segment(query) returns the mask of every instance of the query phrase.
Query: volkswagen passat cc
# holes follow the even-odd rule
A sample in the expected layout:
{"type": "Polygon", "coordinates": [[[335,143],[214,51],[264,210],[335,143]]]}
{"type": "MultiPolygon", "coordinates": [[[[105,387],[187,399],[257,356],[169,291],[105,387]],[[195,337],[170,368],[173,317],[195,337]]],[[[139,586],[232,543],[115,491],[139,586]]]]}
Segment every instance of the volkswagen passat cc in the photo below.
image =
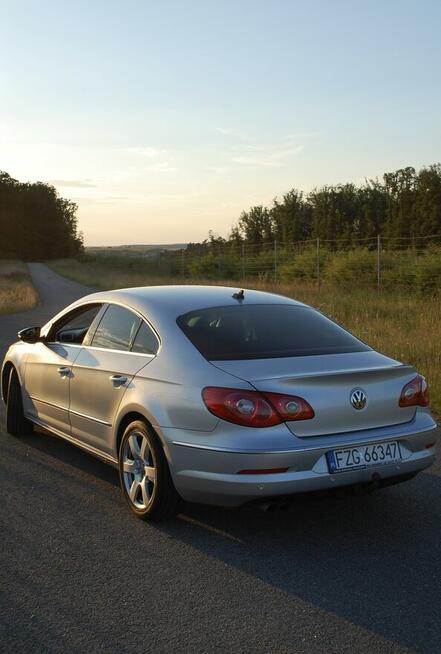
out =
{"type": "Polygon", "coordinates": [[[130,508],[139,518],[160,520],[176,512],[182,500],[236,507],[254,501],[269,502],[301,492],[355,485],[385,485],[406,480],[433,463],[438,430],[430,412],[427,382],[411,367],[379,354],[312,307],[275,294],[210,286],[159,286],[95,293],[75,302],[42,327],[24,329],[6,354],[1,376],[3,397],[7,404],[7,430],[14,435],[25,434],[35,424],[118,466],[122,490],[130,508]]]}

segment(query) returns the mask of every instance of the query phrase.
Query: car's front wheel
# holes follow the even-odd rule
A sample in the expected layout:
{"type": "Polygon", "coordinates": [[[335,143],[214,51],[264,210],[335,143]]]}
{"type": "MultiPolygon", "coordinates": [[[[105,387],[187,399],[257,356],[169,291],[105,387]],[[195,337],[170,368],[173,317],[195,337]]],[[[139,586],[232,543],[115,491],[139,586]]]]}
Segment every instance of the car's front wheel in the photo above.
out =
{"type": "Polygon", "coordinates": [[[13,367],[10,373],[7,396],[6,425],[7,432],[15,436],[19,436],[32,433],[33,427],[32,423],[26,418],[24,414],[21,387],[17,372],[13,367]]]}
{"type": "Polygon", "coordinates": [[[132,512],[138,517],[145,520],[158,521],[171,517],[178,512],[181,502],[179,495],[174,487],[167,461],[162,447],[157,437],[145,422],[137,420],[129,424],[125,430],[121,442],[119,452],[119,471],[122,490],[132,512]]]}

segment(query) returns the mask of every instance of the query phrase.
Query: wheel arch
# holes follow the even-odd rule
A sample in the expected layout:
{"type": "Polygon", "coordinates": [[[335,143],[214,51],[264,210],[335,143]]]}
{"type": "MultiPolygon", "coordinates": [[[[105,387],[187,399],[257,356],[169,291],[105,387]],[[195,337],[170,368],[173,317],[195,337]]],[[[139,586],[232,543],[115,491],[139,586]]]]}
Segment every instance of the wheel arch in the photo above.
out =
{"type": "Polygon", "coordinates": [[[146,411],[141,408],[143,407],[131,407],[119,416],[116,424],[115,435],[115,454],[118,459],[120,444],[125,430],[130,423],[138,420],[143,420],[151,430],[157,437],[166,456],[169,460],[167,449],[162,436],[154,426],[150,416],[148,416],[146,411]]]}
{"type": "Polygon", "coordinates": [[[4,363],[2,370],[1,377],[1,395],[4,402],[6,405],[7,401],[9,382],[10,376],[12,369],[16,369],[12,361],[9,360],[4,363]]]}

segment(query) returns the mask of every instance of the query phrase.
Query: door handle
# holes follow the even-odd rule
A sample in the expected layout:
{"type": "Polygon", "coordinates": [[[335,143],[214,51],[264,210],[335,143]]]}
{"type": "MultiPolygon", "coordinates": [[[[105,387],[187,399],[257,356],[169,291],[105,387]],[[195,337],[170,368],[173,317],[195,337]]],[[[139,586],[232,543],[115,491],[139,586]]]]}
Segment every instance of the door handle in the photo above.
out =
{"type": "Polygon", "coordinates": [[[62,377],[66,377],[70,376],[70,368],[68,367],[59,367],[57,371],[60,375],[62,377]]]}
{"type": "Polygon", "coordinates": [[[109,378],[115,388],[118,388],[122,386],[127,382],[127,378],[126,376],[118,375],[113,375],[109,378]]]}

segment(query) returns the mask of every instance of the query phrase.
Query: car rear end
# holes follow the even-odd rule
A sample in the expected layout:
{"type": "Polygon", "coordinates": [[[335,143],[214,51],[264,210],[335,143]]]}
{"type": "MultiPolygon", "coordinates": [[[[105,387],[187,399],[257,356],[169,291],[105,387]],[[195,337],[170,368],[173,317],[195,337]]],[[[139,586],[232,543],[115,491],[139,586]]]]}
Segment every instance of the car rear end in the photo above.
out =
{"type": "Polygon", "coordinates": [[[315,310],[299,304],[246,304],[246,300],[233,306],[217,307],[190,312],[178,319],[178,325],[211,365],[231,375],[234,385],[219,387],[210,385],[209,375],[201,394],[201,408],[218,418],[215,429],[209,433],[184,431],[165,435],[171,444],[175,482],[180,493],[188,500],[227,505],[238,505],[251,501],[273,499],[299,493],[354,485],[381,486],[409,478],[433,463],[439,430],[431,415],[426,381],[413,369],[376,352],[315,310]]]}

